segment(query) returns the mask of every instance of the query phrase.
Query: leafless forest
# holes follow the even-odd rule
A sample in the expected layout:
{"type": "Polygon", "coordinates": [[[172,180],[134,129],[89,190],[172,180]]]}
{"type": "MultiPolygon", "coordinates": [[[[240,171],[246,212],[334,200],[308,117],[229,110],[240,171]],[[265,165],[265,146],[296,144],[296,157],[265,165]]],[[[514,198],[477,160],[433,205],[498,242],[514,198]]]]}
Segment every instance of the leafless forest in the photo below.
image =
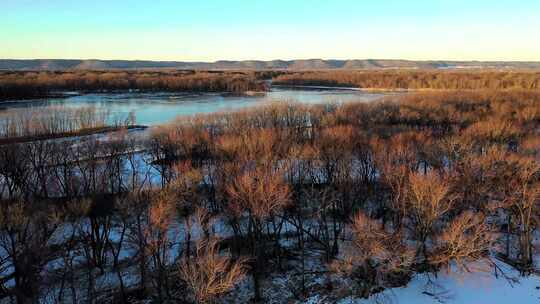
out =
{"type": "Polygon", "coordinates": [[[274,78],[274,84],[289,85],[299,85],[338,86],[377,89],[421,89],[468,90],[491,89],[525,89],[538,90],[540,86],[540,72],[518,70],[512,71],[467,70],[463,71],[420,70],[416,71],[407,70],[347,71],[321,71],[289,72],[274,78]]]}
{"type": "Polygon", "coordinates": [[[179,92],[183,91],[198,92],[221,92],[242,93],[248,91],[260,91],[265,90],[264,84],[258,81],[254,72],[193,71],[120,71],[112,70],[110,71],[58,71],[54,72],[48,71],[25,72],[17,71],[0,72],[0,100],[10,99],[33,98],[47,96],[64,91],[95,92],[105,92],[130,90],[147,91],[172,91],[179,92]]]}
{"type": "MultiPolygon", "coordinates": [[[[371,72],[234,73],[117,71],[113,72],[69,72],[1,73],[0,78],[1,97],[31,97],[64,90],[114,90],[118,89],[231,91],[262,90],[261,79],[275,76],[274,83],[301,85],[337,85],[373,88],[425,88],[450,90],[410,93],[375,102],[309,106],[291,103],[278,103],[247,110],[182,118],[151,130],[148,138],[133,137],[125,130],[110,133],[104,138],[92,136],[0,144],[0,303],[189,303],[266,302],[272,279],[280,275],[287,277],[282,302],[300,301],[315,293],[324,296],[328,303],[347,297],[366,298],[390,288],[407,285],[415,273],[486,271],[504,277],[495,260],[506,262],[525,276],[536,273],[540,208],[540,75],[532,72],[431,72],[427,71],[371,72]]],[[[75,115],[59,108],[55,114],[25,126],[33,120],[13,118],[1,131],[9,137],[101,127],[107,125],[103,115],[88,108],[75,115]]]]}

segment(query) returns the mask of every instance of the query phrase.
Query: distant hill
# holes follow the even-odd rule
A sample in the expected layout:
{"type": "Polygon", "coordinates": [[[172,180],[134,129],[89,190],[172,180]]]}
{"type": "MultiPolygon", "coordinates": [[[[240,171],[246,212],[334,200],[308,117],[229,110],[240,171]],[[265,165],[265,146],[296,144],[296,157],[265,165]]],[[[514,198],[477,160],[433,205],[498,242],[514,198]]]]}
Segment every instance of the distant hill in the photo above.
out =
{"type": "Polygon", "coordinates": [[[283,60],[261,61],[257,60],[235,61],[197,62],[165,61],[97,60],[80,60],[46,59],[24,60],[0,59],[0,70],[97,70],[120,69],[198,69],[213,70],[236,69],[265,70],[273,69],[304,70],[349,69],[390,69],[395,68],[440,69],[479,68],[497,68],[540,69],[540,62],[489,61],[424,61],[368,59],[360,60],[328,60],[318,59],[296,60],[283,60]]]}

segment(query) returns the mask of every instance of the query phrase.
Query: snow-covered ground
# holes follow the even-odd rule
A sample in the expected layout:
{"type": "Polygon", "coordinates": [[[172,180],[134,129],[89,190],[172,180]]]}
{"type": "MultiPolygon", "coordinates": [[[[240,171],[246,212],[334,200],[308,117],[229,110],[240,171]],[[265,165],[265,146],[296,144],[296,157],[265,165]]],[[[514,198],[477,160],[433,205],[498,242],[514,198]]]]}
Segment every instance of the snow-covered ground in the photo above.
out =
{"type": "MultiPolygon", "coordinates": [[[[499,268],[495,274],[494,267],[487,268],[483,271],[461,273],[442,271],[437,276],[424,274],[418,274],[404,287],[388,289],[367,299],[361,299],[347,296],[350,292],[350,287],[347,282],[327,273],[326,268],[312,256],[306,266],[306,289],[309,294],[308,298],[304,300],[298,299],[299,277],[290,273],[298,270],[298,265],[291,267],[296,269],[281,275],[273,274],[263,285],[262,292],[266,303],[317,304],[369,304],[373,303],[390,304],[431,304],[435,303],[460,304],[505,304],[540,303],[540,278],[536,275],[520,276],[519,272],[501,261],[494,261],[499,268]],[[326,288],[327,281],[332,280],[333,290],[329,292],[326,288]]],[[[251,277],[248,276],[236,289],[222,299],[222,303],[247,303],[253,295],[251,277]]]]}
{"type": "MultiPolygon", "coordinates": [[[[419,274],[405,287],[389,289],[381,294],[375,295],[368,299],[357,300],[349,298],[340,300],[338,304],[357,303],[401,303],[406,304],[410,303],[419,304],[437,303],[460,304],[501,304],[512,303],[516,304],[529,303],[540,303],[540,278],[535,275],[520,277],[518,272],[502,262],[497,262],[498,266],[504,270],[505,276],[500,275],[496,276],[493,272],[479,272],[459,274],[442,272],[436,277],[419,274]]],[[[314,297],[309,299],[306,303],[327,303],[314,297]]]]}

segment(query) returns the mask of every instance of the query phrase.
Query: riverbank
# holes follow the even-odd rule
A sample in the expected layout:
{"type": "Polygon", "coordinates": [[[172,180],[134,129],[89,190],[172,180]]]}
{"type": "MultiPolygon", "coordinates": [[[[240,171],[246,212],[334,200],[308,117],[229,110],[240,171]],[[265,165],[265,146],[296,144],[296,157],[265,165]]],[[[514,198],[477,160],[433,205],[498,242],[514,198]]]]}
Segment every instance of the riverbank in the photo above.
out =
{"type": "Polygon", "coordinates": [[[141,125],[134,125],[130,126],[120,126],[118,127],[114,126],[110,126],[94,128],[89,128],[76,131],[72,132],[65,132],[53,134],[42,134],[38,135],[26,136],[10,137],[0,138],[0,146],[3,145],[32,142],[36,141],[56,139],[65,138],[76,137],[108,133],[120,131],[125,129],[128,130],[146,130],[149,126],[141,125]]]}

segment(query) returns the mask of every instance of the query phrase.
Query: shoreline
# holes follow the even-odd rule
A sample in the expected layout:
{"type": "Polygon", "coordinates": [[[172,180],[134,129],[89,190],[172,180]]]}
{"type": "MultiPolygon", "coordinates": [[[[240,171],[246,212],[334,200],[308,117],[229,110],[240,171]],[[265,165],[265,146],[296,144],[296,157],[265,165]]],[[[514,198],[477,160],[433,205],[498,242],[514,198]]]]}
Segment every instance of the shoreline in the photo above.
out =
{"type": "Polygon", "coordinates": [[[149,128],[149,126],[143,125],[133,125],[128,127],[122,126],[119,127],[111,126],[84,129],[76,131],[70,132],[65,132],[53,134],[30,135],[28,136],[6,137],[0,138],[0,146],[4,145],[24,143],[46,140],[68,138],[73,137],[86,136],[100,134],[110,133],[119,131],[123,129],[130,130],[145,130],[149,128]]]}

